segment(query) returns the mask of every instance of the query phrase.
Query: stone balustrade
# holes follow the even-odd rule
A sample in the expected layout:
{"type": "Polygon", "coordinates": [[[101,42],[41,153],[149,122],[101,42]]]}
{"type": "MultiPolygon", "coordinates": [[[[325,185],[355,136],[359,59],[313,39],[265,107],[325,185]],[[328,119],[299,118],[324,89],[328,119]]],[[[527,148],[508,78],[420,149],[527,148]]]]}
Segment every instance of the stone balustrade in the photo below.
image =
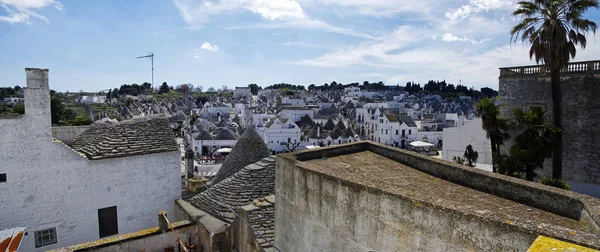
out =
{"type": "MultiPolygon", "coordinates": [[[[535,65],[531,66],[522,66],[512,67],[500,68],[500,77],[513,76],[525,75],[545,73],[549,73],[549,70],[546,69],[545,65],[535,65]]],[[[572,62],[567,65],[560,73],[575,73],[596,72],[600,72],[600,59],[595,61],[590,61],[572,62]]]]}

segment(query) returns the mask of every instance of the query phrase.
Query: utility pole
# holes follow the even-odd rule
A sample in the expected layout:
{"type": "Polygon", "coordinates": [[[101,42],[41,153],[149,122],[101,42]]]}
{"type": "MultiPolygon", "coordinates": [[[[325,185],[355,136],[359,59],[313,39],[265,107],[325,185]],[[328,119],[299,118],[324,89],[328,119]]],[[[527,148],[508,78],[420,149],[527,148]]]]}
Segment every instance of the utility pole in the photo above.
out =
{"type": "Polygon", "coordinates": [[[138,59],[143,58],[151,58],[151,62],[152,76],[152,83],[151,81],[152,90],[154,90],[153,79],[153,61],[154,55],[153,53],[149,53],[148,55],[137,57],[138,59]]]}

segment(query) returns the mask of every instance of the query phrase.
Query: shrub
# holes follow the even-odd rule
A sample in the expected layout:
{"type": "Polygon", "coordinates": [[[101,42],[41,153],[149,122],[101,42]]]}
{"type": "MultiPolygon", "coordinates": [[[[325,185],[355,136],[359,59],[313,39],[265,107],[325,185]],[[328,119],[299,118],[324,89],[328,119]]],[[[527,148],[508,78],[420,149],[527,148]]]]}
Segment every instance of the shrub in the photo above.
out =
{"type": "Polygon", "coordinates": [[[570,186],[569,185],[566,181],[562,179],[554,178],[542,177],[539,181],[539,183],[567,190],[570,190],[570,186]]]}

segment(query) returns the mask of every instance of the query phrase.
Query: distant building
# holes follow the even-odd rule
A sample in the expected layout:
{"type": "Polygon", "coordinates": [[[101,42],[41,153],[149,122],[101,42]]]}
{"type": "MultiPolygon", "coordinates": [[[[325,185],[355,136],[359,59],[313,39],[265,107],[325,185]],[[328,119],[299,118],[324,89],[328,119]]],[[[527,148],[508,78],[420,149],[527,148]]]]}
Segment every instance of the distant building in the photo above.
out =
{"type": "Polygon", "coordinates": [[[174,201],[181,197],[180,154],[169,121],[163,118],[122,123],[114,125],[94,125],[73,140],[69,146],[52,138],[50,103],[50,90],[48,84],[48,70],[27,68],[26,73],[27,79],[25,114],[20,118],[0,119],[0,161],[0,229],[23,226],[28,233],[21,243],[21,251],[43,251],[121,234],[128,233],[156,226],[157,213],[162,209],[173,215],[174,201]]]}
{"type": "Polygon", "coordinates": [[[492,156],[490,140],[486,136],[486,132],[482,127],[482,122],[481,118],[475,118],[474,120],[468,121],[463,125],[459,125],[458,127],[444,128],[443,133],[444,145],[443,143],[442,159],[452,161],[453,157],[455,156],[463,158],[467,145],[472,145],[474,151],[478,151],[478,159],[476,163],[487,164],[492,165],[492,156]]]}
{"type": "Polygon", "coordinates": [[[4,103],[13,104],[19,103],[24,101],[24,98],[14,97],[7,97],[3,98],[3,100],[4,103]]]}
{"type": "Polygon", "coordinates": [[[250,87],[235,87],[235,89],[233,92],[234,98],[249,97],[251,97],[252,96],[251,89],[250,87]]]}
{"type": "Polygon", "coordinates": [[[301,144],[300,133],[300,128],[292,121],[287,118],[277,116],[266,119],[264,123],[260,125],[257,125],[256,130],[273,154],[283,153],[287,152],[291,148],[297,147],[301,144]]]}

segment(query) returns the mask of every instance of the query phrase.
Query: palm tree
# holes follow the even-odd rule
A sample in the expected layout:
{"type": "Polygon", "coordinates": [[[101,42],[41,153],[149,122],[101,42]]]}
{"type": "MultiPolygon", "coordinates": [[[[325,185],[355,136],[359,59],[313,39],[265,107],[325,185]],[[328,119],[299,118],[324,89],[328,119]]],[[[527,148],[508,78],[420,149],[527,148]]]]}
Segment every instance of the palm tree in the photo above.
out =
{"type": "MultiPolygon", "coordinates": [[[[482,127],[486,132],[486,136],[490,140],[492,152],[492,158],[500,155],[500,146],[504,144],[504,141],[508,139],[510,136],[507,131],[507,123],[505,119],[500,116],[500,112],[498,104],[496,105],[498,98],[490,99],[485,97],[475,104],[476,112],[482,119],[482,127]]],[[[496,172],[496,162],[492,162],[493,164],[493,172],[496,172]]]]}
{"type": "MultiPolygon", "coordinates": [[[[599,8],[598,0],[530,0],[519,2],[519,8],[512,14],[522,18],[521,22],[512,28],[510,40],[516,42],[519,38],[523,42],[531,43],[529,54],[530,58],[534,57],[537,63],[543,62],[546,68],[551,74],[552,109],[553,115],[553,125],[562,129],[561,114],[561,104],[560,71],[566,67],[570,59],[576,56],[576,45],[580,45],[583,50],[587,44],[585,35],[591,31],[595,33],[597,26],[593,21],[583,18],[583,14],[591,7],[599,8]]],[[[562,178],[562,132],[558,132],[556,137],[558,144],[556,151],[553,156],[553,178],[562,178]]]]}
{"type": "Polygon", "coordinates": [[[478,156],[478,152],[473,150],[473,148],[471,144],[469,144],[466,148],[465,152],[463,156],[466,159],[468,166],[473,167],[475,167],[475,163],[477,162],[478,156]]]}
{"type": "Polygon", "coordinates": [[[535,106],[527,111],[516,109],[513,110],[514,122],[511,127],[517,134],[514,139],[513,145],[510,150],[510,156],[516,160],[516,166],[520,171],[525,173],[526,180],[532,181],[535,177],[535,169],[543,167],[544,160],[552,155],[558,144],[556,137],[560,129],[548,124],[545,120],[546,112],[540,107],[535,106]]]}

